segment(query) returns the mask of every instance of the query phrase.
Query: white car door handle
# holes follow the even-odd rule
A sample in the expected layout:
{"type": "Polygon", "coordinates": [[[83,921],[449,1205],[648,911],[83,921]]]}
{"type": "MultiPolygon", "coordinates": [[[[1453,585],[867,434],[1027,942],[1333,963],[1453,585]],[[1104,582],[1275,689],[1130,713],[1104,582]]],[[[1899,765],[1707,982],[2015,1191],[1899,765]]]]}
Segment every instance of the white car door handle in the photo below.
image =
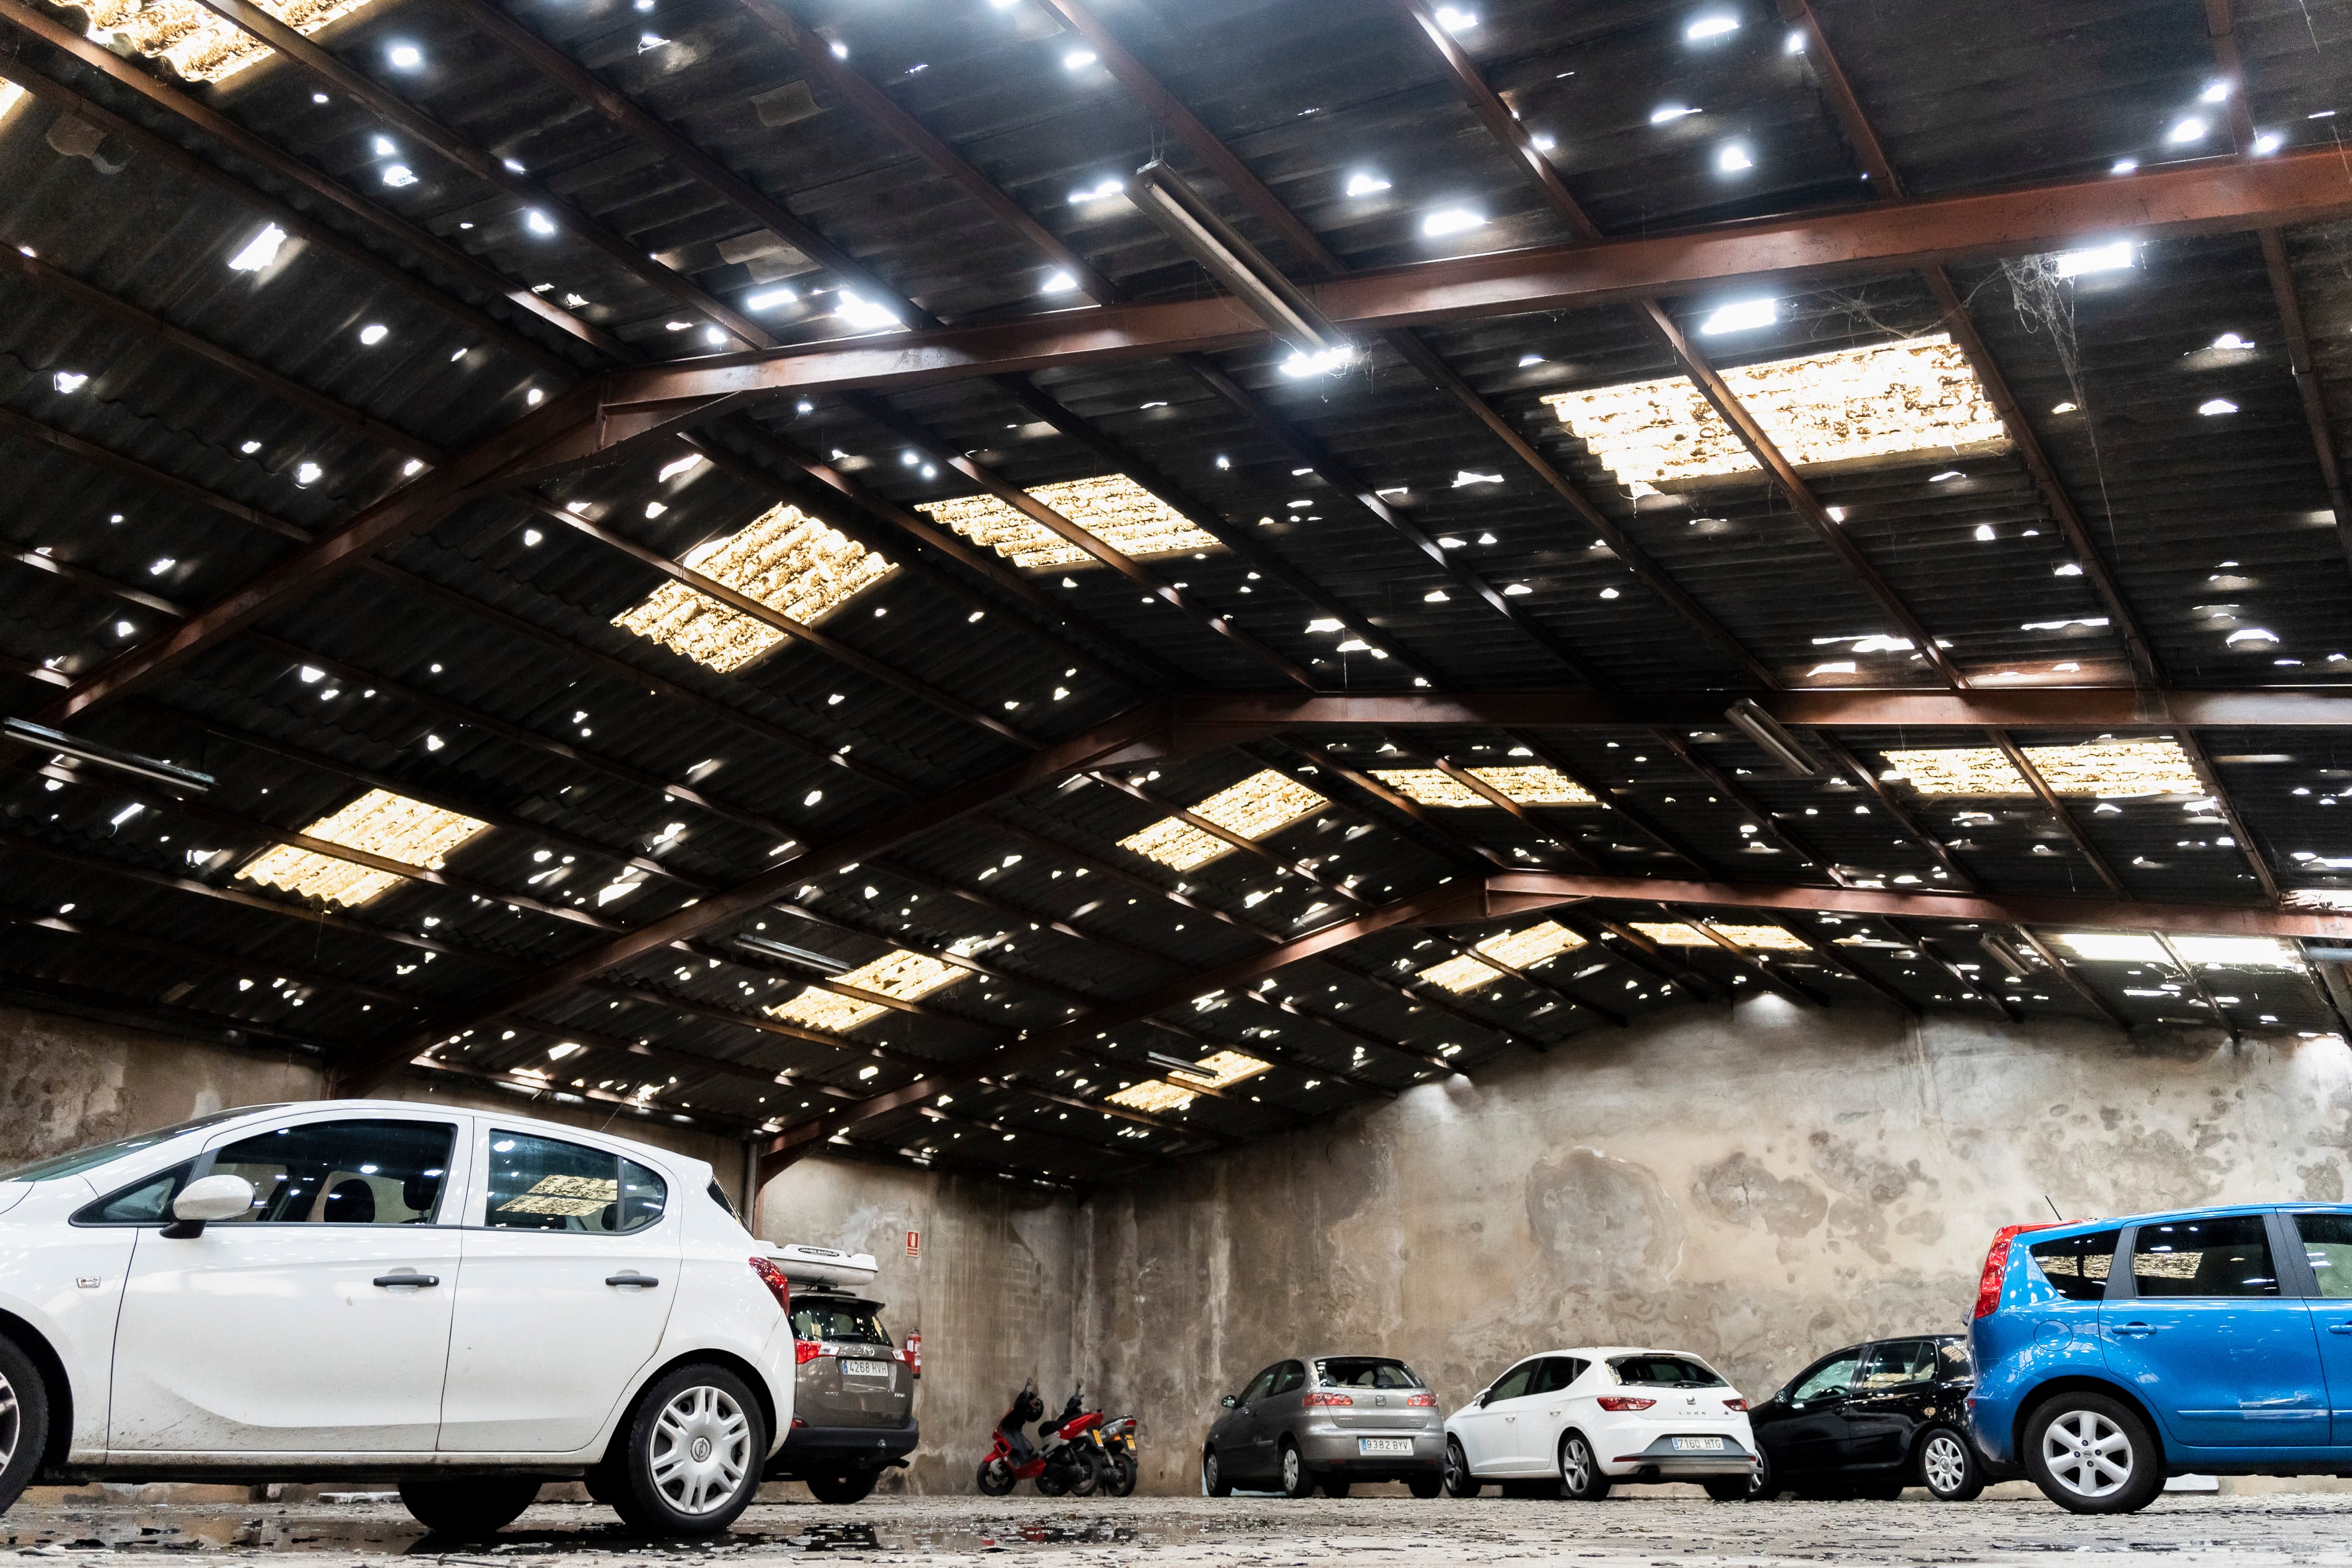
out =
{"type": "Polygon", "coordinates": [[[400,1287],[434,1287],[439,1283],[437,1276],[412,1272],[404,1272],[374,1277],[372,1282],[374,1286],[386,1288],[400,1287]]]}
{"type": "Polygon", "coordinates": [[[608,1287],[652,1287],[659,1285],[659,1278],[638,1273],[627,1273],[608,1276],[604,1282],[608,1287]]]}

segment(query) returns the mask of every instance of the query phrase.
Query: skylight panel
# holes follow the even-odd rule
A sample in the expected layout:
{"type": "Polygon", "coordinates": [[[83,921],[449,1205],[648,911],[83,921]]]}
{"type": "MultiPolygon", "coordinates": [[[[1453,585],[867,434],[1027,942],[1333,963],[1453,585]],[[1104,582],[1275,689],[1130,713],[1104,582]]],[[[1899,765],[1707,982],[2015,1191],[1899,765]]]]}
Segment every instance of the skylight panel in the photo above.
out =
{"type": "MultiPolygon", "coordinates": [[[[1223,549],[1223,544],[1124,474],[1110,475],[1039,486],[1027,492],[1033,499],[1133,559],[1223,549]]],[[[992,496],[980,495],[918,504],[918,509],[962,535],[1000,552],[1024,569],[1068,568],[1100,564],[1094,556],[992,496]]]]}
{"type": "MultiPolygon", "coordinates": [[[[2302,966],[2291,945],[2275,939],[2208,936],[2179,936],[2171,938],[2171,945],[2184,963],[2296,972],[2302,966]]],[[[2093,961],[2139,963],[2170,967],[2171,960],[2156,936],[2138,933],[2107,932],[2060,932],[2054,938],[2055,942],[2082,959],[2093,961]]]]}
{"type": "MultiPolygon", "coordinates": [[[[1746,925],[1713,922],[1709,929],[1743,949],[1800,952],[1811,951],[1801,939],[1780,926],[1765,924],[1746,925]]],[[[1691,924],[1680,922],[1633,922],[1633,929],[1660,945],[1711,948],[1719,945],[1706,933],[1691,924]]]]}
{"type": "MultiPolygon", "coordinates": [[[[2105,798],[2205,794],[2205,788],[2185,752],[2172,740],[2143,740],[2024,748],[2027,758],[2057,795],[2105,798]]],[[[1890,751],[1885,753],[1889,769],[1884,777],[1903,780],[1920,795],[1931,796],[2029,796],[2034,792],[2000,749],[1988,747],[1890,751]]]]}
{"type": "MultiPolygon", "coordinates": [[[[425,869],[440,869],[447,855],[488,828],[487,823],[377,788],[301,829],[304,835],[425,869]]],[[[408,879],[396,874],[289,845],[278,845],[261,853],[236,871],[237,878],[348,906],[362,904],[408,879]]]]}
{"type": "MultiPolygon", "coordinates": [[[[1250,776],[1191,807],[1192,814],[1251,841],[1261,839],[1321,809],[1328,802],[1322,795],[1270,768],[1250,776]]],[[[1172,816],[1119,841],[1121,847],[1180,871],[1188,871],[1232,851],[1231,844],[1172,816]]]]}
{"type": "MultiPolygon", "coordinates": [[[[1596,804],[1593,795],[1549,765],[1476,767],[1466,771],[1516,804],[1528,805],[1580,805],[1596,804]]],[[[1491,807],[1493,803],[1454,777],[1434,768],[1372,770],[1376,777],[1419,804],[1435,807],[1491,807]]]]}
{"type": "MultiPolygon", "coordinates": [[[[1929,451],[1944,456],[2006,447],[2009,435],[1959,348],[1941,333],[1736,368],[1721,373],[1729,388],[1792,463],[1799,465],[1894,460],[1929,451]]],[[[1760,471],[1737,435],[1688,378],[1671,378],[1546,395],[1559,418],[1637,496],[1667,487],[1760,471]]],[[[1701,330],[1735,330],[1749,323],[1731,314],[1749,307],[1729,306],[1707,318],[1701,330]]]]}
{"type": "MultiPolygon", "coordinates": [[[[89,35],[102,42],[121,41],[141,55],[167,61],[184,79],[217,83],[269,57],[274,51],[220,16],[185,0],[90,0],[82,6],[89,17],[89,35]]],[[[306,37],[365,6],[370,0],[255,0],[260,8],[306,37]]]]}
{"type": "MultiPolygon", "coordinates": [[[[1521,971],[1563,952],[1585,945],[1585,939],[1549,920],[1514,932],[1500,933],[1475,944],[1476,951],[1521,971]]],[[[1505,977],[1503,971],[1464,953],[1420,972],[1418,978],[1458,994],[1466,993],[1505,977]]]]}
{"type": "MultiPolygon", "coordinates": [[[[813,624],[893,571],[892,563],[791,505],[778,505],[734,535],[699,546],[684,557],[684,564],[803,624],[813,624]]],[[[788,640],[785,633],[677,582],[669,581],[611,623],[725,674],[741,670],[788,640]]]]}
{"type": "MultiPolygon", "coordinates": [[[[972,972],[934,957],[905,950],[895,950],[887,955],[834,977],[840,984],[910,1003],[960,983],[972,972]]],[[[880,1004],[863,1001],[814,986],[806,986],[796,997],[764,1010],[772,1016],[830,1033],[846,1033],[890,1011],[880,1004]]]]}
{"type": "Polygon", "coordinates": [[[1171,1071],[1166,1079],[1155,1079],[1139,1083],[1108,1096],[1108,1101],[1148,1112],[1167,1113],[1186,1109],[1197,1096],[1197,1089],[1221,1089],[1268,1070],[1271,1063],[1228,1048],[1198,1059],[1195,1071],[1171,1071]]]}

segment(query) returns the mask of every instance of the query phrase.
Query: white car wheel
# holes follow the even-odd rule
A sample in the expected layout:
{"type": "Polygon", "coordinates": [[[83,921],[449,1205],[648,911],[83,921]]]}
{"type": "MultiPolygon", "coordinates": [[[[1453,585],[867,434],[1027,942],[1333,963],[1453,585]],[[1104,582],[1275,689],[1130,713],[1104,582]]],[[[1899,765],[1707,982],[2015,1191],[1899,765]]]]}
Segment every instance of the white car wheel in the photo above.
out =
{"type": "Polygon", "coordinates": [[[732,1500],[752,1462],[751,1425],[731,1394],[719,1388],[701,1384],[679,1392],[664,1406],[655,1425],[650,1458],[653,1483],[670,1507],[689,1517],[711,1513],[732,1500]]]}

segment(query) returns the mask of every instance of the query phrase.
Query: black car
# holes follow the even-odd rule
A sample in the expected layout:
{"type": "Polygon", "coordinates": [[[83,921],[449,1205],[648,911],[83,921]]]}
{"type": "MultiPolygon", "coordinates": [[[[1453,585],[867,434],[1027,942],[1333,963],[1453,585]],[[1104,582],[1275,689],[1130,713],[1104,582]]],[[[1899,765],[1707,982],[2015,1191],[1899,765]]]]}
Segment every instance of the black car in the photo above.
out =
{"type": "Polygon", "coordinates": [[[1788,1491],[1814,1495],[1891,1500],[1909,1486],[1924,1486],[1940,1500],[1973,1500],[1997,1474],[1969,1436],[1966,1402],[1975,1382],[1967,1337],[1948,1334],[1889,1339],[1842,1349],[1816,1362],[1749,1413],[1759,1459],[1751,1497],[1765,1499],[1788,1491]]]}

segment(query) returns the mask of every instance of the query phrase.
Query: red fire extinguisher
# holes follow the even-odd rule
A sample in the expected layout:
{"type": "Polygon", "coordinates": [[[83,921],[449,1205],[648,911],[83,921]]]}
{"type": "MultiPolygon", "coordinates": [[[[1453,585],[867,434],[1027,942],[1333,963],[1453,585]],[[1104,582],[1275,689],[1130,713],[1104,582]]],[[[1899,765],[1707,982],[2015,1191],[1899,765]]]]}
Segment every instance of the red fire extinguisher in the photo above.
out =
{"type": "Polygon", "coordinates": [[[921,1363],[921,1336],[919,1331],[907,1334],[904,1350],[911,1378],[919,1379],[922,1373],[921,1363]]]}

